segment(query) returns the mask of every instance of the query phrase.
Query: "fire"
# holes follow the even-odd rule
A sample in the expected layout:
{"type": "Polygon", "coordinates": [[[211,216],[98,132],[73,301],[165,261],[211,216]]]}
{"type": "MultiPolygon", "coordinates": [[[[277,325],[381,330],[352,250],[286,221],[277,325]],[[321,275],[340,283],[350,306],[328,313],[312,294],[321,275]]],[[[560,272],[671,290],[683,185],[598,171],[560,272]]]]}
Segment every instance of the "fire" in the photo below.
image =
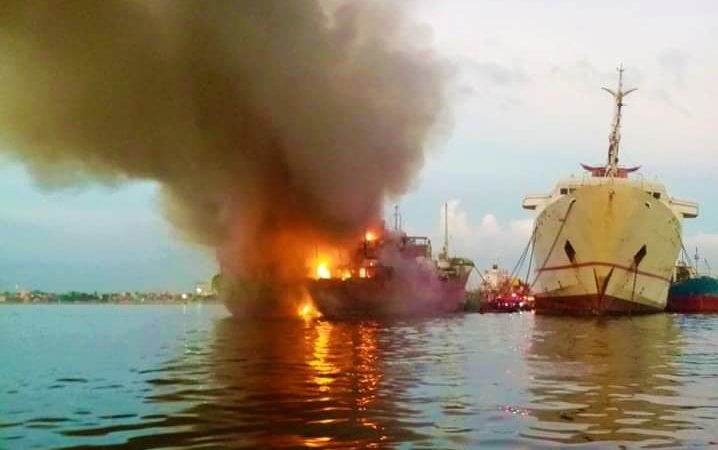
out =
{"type": "Polygon", "coordinates": [[[370,231],[366,231],[365,236],[365,240],[369,242],[375,241],[378,237],[375,232],[370,231]]]}
{"type": "Polygon", "coordinates": [[[299,317],[305,320],[309,320],[316,319],[322,316],[322,315],[316,307],[311,296],[310,296],[308,292],[304,291],[303,295],[298,307],[297,312],[299,317]]]}
{"type": "Polygon", "coordinates": [[[315,250],[314,254],[306,260],[307,277],[316,280],[327,280],[331,279],[342,280],[346,280],[355,276],[347,262],[346,254],[341,253],[344,251],[339,247],[324,247],[315,250]]]}
{"type": "Polygon", "coordinates": [[[321,317],[321,313],[317,310],[311,302],[307,302],[303,304],[298,308],[298,316],[305,320],[309,320],[321,317]]]}
{"type": "Polygon", "coordinates": [[[316,267],[315,273],[317,279],[331,279],[332,275],[331,270],[328,263],[326,262],[319,262],[316,267]]]}

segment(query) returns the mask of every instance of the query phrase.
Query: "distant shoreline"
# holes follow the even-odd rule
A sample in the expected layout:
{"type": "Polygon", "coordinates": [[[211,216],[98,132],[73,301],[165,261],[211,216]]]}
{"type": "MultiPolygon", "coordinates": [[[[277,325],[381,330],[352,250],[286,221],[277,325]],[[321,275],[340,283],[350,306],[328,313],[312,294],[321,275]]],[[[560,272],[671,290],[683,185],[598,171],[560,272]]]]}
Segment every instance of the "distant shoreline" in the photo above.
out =
{"type": "Polygon", "coordinates": [[[220,299],[210,299],[209,300],[189,301],[156,301],[134,302],[124,302],[78,301],[56,302],[22,302],[10,301],[0,302],[0,307],[8,305],[19,305],[23,306],[42,305],[62,306],[65,305],[122,305],[131,306],[154,305],[189,305],[212,304],[224,304],[220,299]]]}
{"type": "Polygon", "coordinates": [[[82,304],[179,304],[219,302],[217,294],[212,291],[202,291],[198,289],[197,292],[185,292],[181,293],[169,292],[134,292],[130,291],[107,293],[71,291],[63,293],[57,293],[34,290],[20,290],[13,292],[0,292],[0,304],[82,304]]]}

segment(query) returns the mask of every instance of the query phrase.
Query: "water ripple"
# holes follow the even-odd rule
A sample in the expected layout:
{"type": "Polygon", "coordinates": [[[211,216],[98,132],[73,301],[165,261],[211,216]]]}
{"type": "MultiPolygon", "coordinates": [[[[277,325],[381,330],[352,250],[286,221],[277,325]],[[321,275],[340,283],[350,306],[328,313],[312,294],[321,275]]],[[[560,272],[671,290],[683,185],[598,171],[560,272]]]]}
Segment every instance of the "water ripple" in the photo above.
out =
{"type": "Polygon", "coordinates": [[[0,359],[14,362],[0,382],[0,448],[127,449],[174,448],[551,448],[576,445],[586,448],[702,448],[718,444],[716,421],[718,417],[718,351],[712,343],[718,338],[718,317],[663,315],[605,320],[580,320],[532,315],[472,315],[430,320],[387,322],[240,322],[229,319],[220,307],[113,307],[81,309],[82,314],[57,316],[34,307],[14,308],[11,321],[8,309],[0,308],[0,329],[17,331],[0,350],[0,359]]]}

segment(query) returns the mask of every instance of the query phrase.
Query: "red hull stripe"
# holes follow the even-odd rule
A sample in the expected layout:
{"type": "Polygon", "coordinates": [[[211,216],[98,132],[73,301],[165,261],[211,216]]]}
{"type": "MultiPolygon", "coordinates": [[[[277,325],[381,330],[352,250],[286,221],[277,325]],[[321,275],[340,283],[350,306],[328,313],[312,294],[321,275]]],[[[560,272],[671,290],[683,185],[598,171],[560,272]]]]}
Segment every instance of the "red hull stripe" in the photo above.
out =
{"type": "Polygon", "coordinates": [[[642,271],[635,271],[635,269],[631,267],[611,263],[603,262],[583,262],[585,263],[580,263],[556,266],[543,267],[537,271],[539,272],[552,271],[556,271],[580,268],[583,267],[596,267],[594,266],[614,268],[626,271],[632,273],[636,272],[640,275],[657,279],[670,283],[671,280],[660,275],[642,271]]]}

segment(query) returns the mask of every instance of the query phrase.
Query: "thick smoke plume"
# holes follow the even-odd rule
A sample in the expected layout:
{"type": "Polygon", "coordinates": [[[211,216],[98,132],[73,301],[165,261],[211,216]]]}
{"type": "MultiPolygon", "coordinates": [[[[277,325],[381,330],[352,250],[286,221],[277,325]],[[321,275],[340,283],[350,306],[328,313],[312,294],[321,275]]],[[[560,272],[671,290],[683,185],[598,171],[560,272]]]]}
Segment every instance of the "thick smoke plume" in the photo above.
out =
{"type": "Polygon", "coordinates": [[[40,184],[52,187],[90,178],[111,184],[128,180],[154,180],[160,184],[167,216],[191,240],[216,248],[225,274],[286,285],[306,275],[305,261],[316,242],[342,241],[379,217],[383,199],[403,193],[422,164],[427,140],[443,118],[446,68],[426,44],[427,30],[413,23],[395,2],[362,1],[334,2],[270,0],[213,1],[179,0],[74,0],[68,1],[10,0],[0,2],[0,147],[22,159],[40,184]]]}

